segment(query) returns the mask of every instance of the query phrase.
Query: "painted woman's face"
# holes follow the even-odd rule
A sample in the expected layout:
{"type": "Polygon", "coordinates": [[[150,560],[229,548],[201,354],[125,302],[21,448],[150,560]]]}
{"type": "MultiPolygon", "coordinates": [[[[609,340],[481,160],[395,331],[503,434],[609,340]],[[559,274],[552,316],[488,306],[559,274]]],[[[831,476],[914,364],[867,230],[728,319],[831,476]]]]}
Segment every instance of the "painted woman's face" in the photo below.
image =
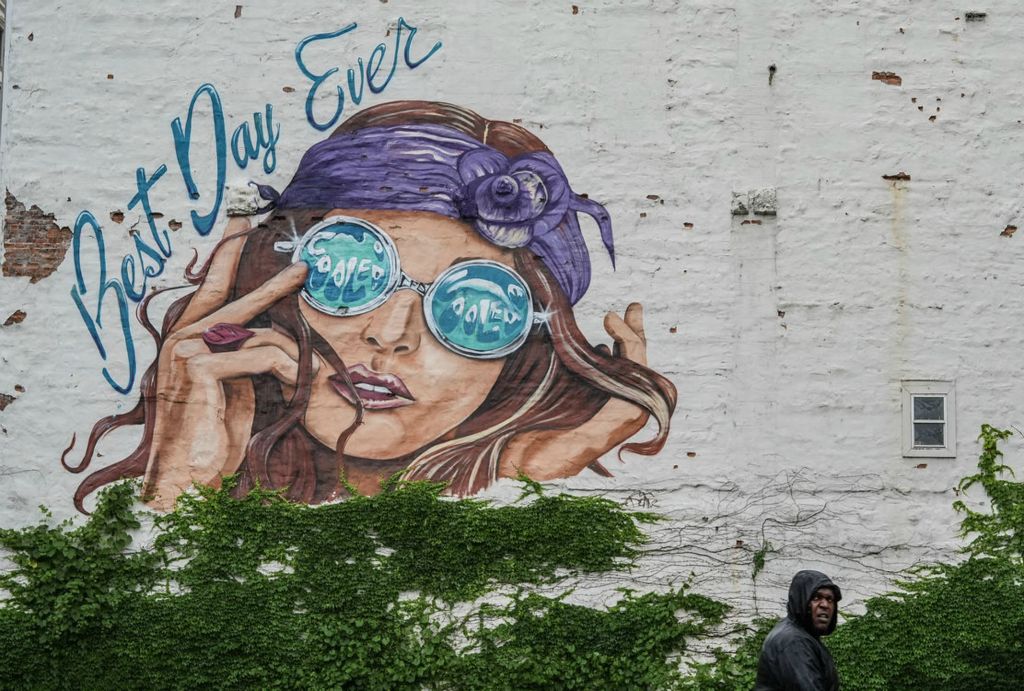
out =
{"type": "MultiPolygon", "coordinates": [[[[364,421],[347,442],[346,454],[373,459],[389,459],[408,454],[444,436],[477,409],[489,393],[503,367],[504,359],[473,359],[459,355],[442,345],[426,327],[422,297],[413,290],[398,290],[382,305],[364,314],[340,317],[324,314],[300,299],[300,308],[308,323],[341,355],[364,407],[364,421]]],[[[427,212],[398,212],[337,209],[330,214],[361,218],[380,226],[396,244],[402,271],[415,281],[429,283],[454,263],[471,259],[486,259],[513,266],[511,253],[487,242],[463,222],[427,212]]],[[[305,429],[323,444],[333,449],[341,432],[351,425],[355,412],[351,393],[327,363],[320,359],[304,421],[305,429]]]]}

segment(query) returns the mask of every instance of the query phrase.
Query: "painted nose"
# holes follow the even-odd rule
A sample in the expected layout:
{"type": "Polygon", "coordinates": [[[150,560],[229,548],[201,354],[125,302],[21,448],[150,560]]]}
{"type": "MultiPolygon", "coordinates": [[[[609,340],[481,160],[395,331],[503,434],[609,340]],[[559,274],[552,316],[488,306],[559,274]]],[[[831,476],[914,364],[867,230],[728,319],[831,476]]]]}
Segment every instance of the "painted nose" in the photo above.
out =
{"type": "Polygon", "coordinates": [[[383,305],[372,312],[372,317],[362,332],[363,341],[373,348],[385,354],[399,354],[415,351],[419,346],[424,324],[419,305],[419,297],[411,291],[402,291],[395,294],[383,305]]]}

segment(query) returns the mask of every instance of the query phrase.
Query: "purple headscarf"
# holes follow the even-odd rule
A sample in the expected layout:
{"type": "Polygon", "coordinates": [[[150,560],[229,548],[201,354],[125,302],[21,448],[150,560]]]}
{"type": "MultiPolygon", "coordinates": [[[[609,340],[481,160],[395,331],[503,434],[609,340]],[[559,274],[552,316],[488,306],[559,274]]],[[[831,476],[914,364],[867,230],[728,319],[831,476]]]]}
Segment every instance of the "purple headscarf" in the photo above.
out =
{"type": "Polygon", "coordinates": [[[526,247],[535,253],[552,273],[572,305],[581,298],[589,286],[591,271],[589,257],[576,212],[588,213],[598,224],[603,242],[614,265],[614,250],[610,218],[602,205],[573,193],[555,157],[543,151],[509,158],[494,149],[448,127],[427,124],[366,128],[330,138],[312,146],[304,155],[290,184],[281,195],[267,185],[257,185],[261,196],[270,202],[264,209],[339,208],[426,211],[469,222],[489,243],[508,248],[526,247]]]}

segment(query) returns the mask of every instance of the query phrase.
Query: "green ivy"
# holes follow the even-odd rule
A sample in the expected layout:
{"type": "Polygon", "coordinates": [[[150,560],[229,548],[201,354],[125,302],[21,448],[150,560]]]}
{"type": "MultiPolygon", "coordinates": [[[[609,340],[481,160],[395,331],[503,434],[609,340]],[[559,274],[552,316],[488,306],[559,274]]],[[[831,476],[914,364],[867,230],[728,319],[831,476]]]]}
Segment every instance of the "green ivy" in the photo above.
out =
{"type": "Polygon", "coordinates": [[[501,508],[480,500],[446,500],[437,484],[394,482],[375,497],[356,496],[342,503],[313,507],[288,502],[276,493],[258,491],[241,500],[230,497],[230,487],[183,496],[174,512],[155,518],[153,547],[131,550],[131,533],[140,527],[133,503],[134,486],[123,484],[106,489],[88,523],[0,531],[0,543],[13,554],[14,570],[0,576],[0,586],[11,596],[0,605],[0,684],[5,688],[59,689],[282,688],[452,689],[605,688],[667,688],[678,682],[677,659],[690,636],[704,635],[724,618],[726,606],[681,589],[659,594],[624,593],[617,604],[602,610],[570,604],[564,581],[570,576],[629,568],[644,542],[642,524],[655,519],[599,497],[545,496],[530,482],[523,501],[501,508]]]}
{"type": "MultiPolygon", "coordinates": [[[[761,643],[775,621],[762,620],[736,628],[737,644],[702,665],[687,659],[687,641],[721,631],[728,607],[682,588],[646,595],[625,590],[617,603],[601,610],[572,604],[568,578],[630,568],[643,553],[643,526],[657,517],[631,512],[602,497],[545,496],[536,483],[526,482],[523,500],[509,506],[443,498],[439,485],[392,481],[381,494],[318,507],[290,503],[276,493],[258,491],[241,500],[230,497],[230,487],[183,496],[174,512],[155,517],[149,548],[132,549],[132,535],[141,529],[131,484],[116,485],[103,492],[93,515],[80,527],[68,522],[0,532],[14,568],[0,578],[0,689],[352,688],[367,689],[683,689],[687,691],[747,691],[752,687],[761,643]],[[680,661],[690,662],[687,674],[679,673],[680,661]]],[[[998,446],[1011,432],[984,425],[978,472],[960,482],[961,493],[981,488],[990,500],[987,512],[956,503],[969,544],[961,561],[917,569],[894,592],[868,600],[865,614],[847,619],[828,640],[846,690],[956,689],[960,691],[1024,689],[1024,488],[1011,478],[998,446]]],[[[755,578],[772,546],[765,543],[752,563],[755,578]]]]}
{"type": "Polygon", "coordinates": [[[1003,478],[1013,471],[1001,462],[1003,454],[998,445],[1014,433],[985,424],[979,436],[982,447],[977,472],[960,481],[957,492],[967,492],[971,487],[980,486],[990,502],[990,511],[973,511],[962,501],[954,502],[954,509],[962,513],[961,534],[972,539],[965,551],[968,559],[956,564],[938,564],[916,570],[916,578],[901,583],[899,592],[868,600],[866,613],[843,625],[828,641],[844,675],[843,680],[849,688],[896,691],[926,688],[990,691],[997,689],[1023,689],[1024,681],[1024,484],[1003,478]]]}
{"type": "Polygon", "coordinates": [[[778,620],[771,618],[760,618],[748,625],[742,625],[732,633],[739,636],[737,644],[729,650],[717,649],[713,654],[714,661],[694,664],[690,674],[683,681],[680,688],[686,691],[749,691],[754,687],[758,660],[764,639],[778,620]]]}
{"type": "Polygon", "coordinates": [[[841,625],[828,641],[839,668],[844,689],[908,691],[922,689],[955,689],[962,691],[1024,688],[1024,573],[1018,564],[999,558],[970,558],[961,564],[933,567],[919,578],[902,584],[900,592],[868,600],[866,613],[841,625]]]}
{"type": "Polygon", "coordinates": [[[973,556],[999,555],[1012,560],[1020,561],[1024,552],[1024,484],[1002,477],[1007,474],[1013,477],[1013,470],[1001,462],[1003,455],[997,445],[1014,434],[1011,430],[1001,430],[986,424],[981,429],[982,452],[979,459],[978,472],[961,480],[957,491],[966,493],[973,485],[980,485],[990,501],[991,513],[973,511],[962,501],[954,502],[954,508],[965,515],[961,525],[962,536],[975,536],[966,551],[973,556]]]}
{"type": "Polygon", "coordinates": [[[774,551],[772,544],[766,540],[762,546],[754,552],[752,563],[753,563],[752,580],[756,580],[759,573],[764,569],[766,561],[767,554],[774,551]]]}

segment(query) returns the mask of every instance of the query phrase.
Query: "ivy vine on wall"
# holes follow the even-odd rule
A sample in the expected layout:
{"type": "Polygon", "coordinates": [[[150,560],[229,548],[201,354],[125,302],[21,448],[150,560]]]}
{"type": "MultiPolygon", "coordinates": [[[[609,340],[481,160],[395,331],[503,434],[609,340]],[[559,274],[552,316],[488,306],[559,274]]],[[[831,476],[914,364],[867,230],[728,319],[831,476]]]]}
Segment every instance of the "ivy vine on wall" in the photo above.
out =
{"type": "Polygon", "coordinates": [[[108,488],[88,522],[0,531],[0,543],[13,553],[15,570],[0,576],[0,584],[11,596],[0,608],[0,682],[12,688],[445,688],[472,689],[669,687],[679,681],[676,658],[690,636],[703,635],[724,617],[726,606],[680,589],[658,594],[625,593],[618,603],[602,611],[568,603],[559,584],[572,575],[627,568],[645,539],[640,525],[655,519],[600,498],[544,495],[530,482],[520,503],[498,507],[479,500],[446,500],[439,485],[394,482],[380,495],[315,507],[288,502],[275,493],[256,491],[243,500],[231,498],[228,487],[183,497],[174,512],[156,518],[153,548],[131,551],[131,534],[141,526],[134,510],[132,485],[108,488]]]}
{"type": "MultiPolygon", "coordinates": [[[[522,501],[509,506],[443,498],[439,485],[392,481],[380,495],[320,506],[295,505],[273,492],[258,491],[241,500],[230,497],[230,487],[183,496],[174,512],[154,518],[150,548],[133,549],[132,537],[141,527],[131,484],[108,487],[85,525],[43,523],[20,530],[0,530],[0,540],[14,566],[0,576],[0,689],[328,688],[409,689],[564,689],[623,688],[746,691],[752,687],[761,641],[775,621],[732,622],[725,605],[681,587],[661,593],[624,592],[618,603],[600,610],[571,604],[569,587],[575,575],[626,569],[642,556],[645,524],[658,519],[601,498],[545,494],[527,480],[522,501]],[[687,643],[729,629],[741,633],[736,646],[701,664],[688,657],[687,643]]],[[[985,424],[978,472],[960,481],[959,492],[985,492],[991,509],[982,512],[956,502],[969,543],[960,559],[916,569],[891,593],[868,600],[865,614],[847,618],[827,640],[837,662],[844,690],[1024,689],[1024,486],[1013,478],[998,446],[1012,434],[985,424]]],[[[755,578],[770,547],[753,562],[755,578]]]]}

